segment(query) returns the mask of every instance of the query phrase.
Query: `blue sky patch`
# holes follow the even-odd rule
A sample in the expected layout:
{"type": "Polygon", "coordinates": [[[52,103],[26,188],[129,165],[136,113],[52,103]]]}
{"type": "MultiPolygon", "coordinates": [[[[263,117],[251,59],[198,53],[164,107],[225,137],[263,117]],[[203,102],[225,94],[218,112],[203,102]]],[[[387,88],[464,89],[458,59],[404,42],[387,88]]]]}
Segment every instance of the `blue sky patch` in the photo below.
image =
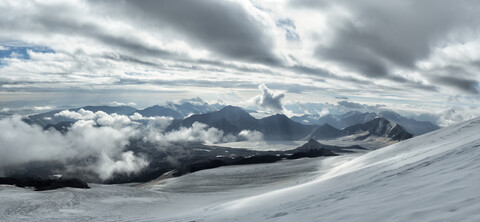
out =
{"type": "Polygon", "coordinates": [[[30,59],[30,57],[28,53],[28,49],[34,52],[47,53],[54,53],[55,51],[49,47],[41,46],[24,45],[24,46],[16,44],[15,45],[9,44],[1,44],[0,42],[0,61],[1,63],[1,59],[7,58],[11,58],[26,59],[26,60],[30,59]]]}
{"type": "Polygon", "coordinates": [[[285,30],[285,38],[290,41],[299,41],[300,39],[299,35],[295,32],[296,27],[293,21],[289,19],[280,19],[276,21],[276,26],[281,28],[285,30]]]}

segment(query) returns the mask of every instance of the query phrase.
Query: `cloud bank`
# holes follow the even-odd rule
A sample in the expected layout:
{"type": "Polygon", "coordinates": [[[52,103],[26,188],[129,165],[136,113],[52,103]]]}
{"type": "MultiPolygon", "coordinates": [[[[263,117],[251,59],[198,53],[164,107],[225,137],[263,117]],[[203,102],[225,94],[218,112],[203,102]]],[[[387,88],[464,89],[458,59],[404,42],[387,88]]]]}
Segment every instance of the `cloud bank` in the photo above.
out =
{"type": "Polygon", "coordinates": [[[45,131],[36,125],[29,125],[22,121],[19,116],[15,116],[0,120],[0,126],[8,132],[4,134],[0,135],[0,151],[2,154],[0,157],[0,169],[11,166],[16,166],[30,163],[36,161],[48,161],[59,162],[65,165],[71,171],[78,171],[89,170],[94,173],[102,180],[107,179],[115,173],[132,173],[137,172],[148,164],[147,160],[130,152],[124,152],[123,148],[129,144],[129,140],[135,133],[134,128],[127,126],[120,128],[110,126],[96,127],[94,120],[80,120],[74,123],[68,132],[64,134],[54,130],[49,130],[45,131]],[[86,165],[70,165],[77,160],[90,158],[93,160],[86,165]],[[112,165],[108,167],[105,165],[112,165]]]}
{"type": "Polygon", "coordinates": [[[117,174],[129,174],[138,173],[149,164],[148,156],[142,153],[135,153],[127,148],[131,140],[141,140],[150,144],[154,144],[157,149],[162,150],[177,144],[196,143],[212,144],[240,140],[262,140],[262,135],[257,132],[242,132],[238,135],[225,135],[223,131],[213,128],[201,123],[196,122],[189,128],[183,127],[174,131],[164,131],[174,119],[167,117],[144,117],[138,113],[129,116],[114,114],[108,114],[102,111],[93,112],[81,109],[77,111],[64,110],[55,114],[55,117],[65,117],[76,120],[64,134],[53,129],[45,130],[36,125],[30,125],[26,123],[17,115],[7,118],[0,119],[0,127],[7,132],[0,135],[0,174],[9,169],[18,169],[26,165],[36,162],[61,165],[62,172],[74,174],[80,172],[85,173],[88,177],[106,180],[117,174]]]}

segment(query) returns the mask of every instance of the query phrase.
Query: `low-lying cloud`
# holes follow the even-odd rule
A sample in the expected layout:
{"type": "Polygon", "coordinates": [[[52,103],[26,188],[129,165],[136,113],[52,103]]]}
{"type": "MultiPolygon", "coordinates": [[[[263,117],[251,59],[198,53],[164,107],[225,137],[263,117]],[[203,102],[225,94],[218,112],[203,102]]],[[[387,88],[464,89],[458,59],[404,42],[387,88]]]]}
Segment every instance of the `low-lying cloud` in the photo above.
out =
{"type": "Polygon", "coordinates": [[[258,131],[243,130],[239,133],[239,137],[248,141],[260,141],[264,140],[263,133],[262,133],[258,131]]]}
{"type": "Polygon", "coordinates": [[[196,122],[189,128],[183,127],[174,131],[164,131],[172,123],[173,119],[169,117],[144,117],[138,113],[128,116],[115,114],[108,114],[102,111],[93,112],[81,109],[77,111],[64,110],[54,115],[57,117],[65,117],[75,120],[68,130],[62,133],[52,128],[45,130],[39,126],[26,124],[18,115],[0,120],[0,128],[6,132],[0,135],[0,175],[5,174],[5,169],[17,169],[34,162],[50,162],[62,165],[64,173],[86,172],[87,178],[96,178],[100,180],[106,180],[117,174],[128,174],[137,173],[149,165],[148,156],[128,150],[128,146],[132,140],[139,140],[153,144],[158,150],[166,149],[172,145],[184,143],[198,143],[211,144],[241,140],[260,140],[264,137],[258,132],[242,132],[238,135],[225,134],[221,130],[196,122]]]}
{"type": "Polygon", "coordinates": [[[123,148],[129,144],[129,138],[135,135],[135,129],[130,126],[119,128],[108,126],[97,127],[95,121],[91,120],[79,120],[72,125],[69,131],[63,134],[55,130],[44,130],[40,127],[35,125],[29,125],[23,121],[20,116],[15,116],[0,120],[0,127],[9,133],[0,134],[0,151],[2,154],[0,157],[0,170],[5,167],[16,166],[30,163],[36,161],[51,161],[63,163],[67,169],[71,171],[81,171],[88,170],[94,173],[101,179],[107,179],[115,173],[129,173],[136,172],[148,164],[145,159],[132,153],[124,152],[123,148]],[[74,161],[87,158],[95,159],[88,166],[84,165],[70,165],[74,161]],[[114,163],[115,167],[111,168],[105,167],[105,163],[114,163]]]}

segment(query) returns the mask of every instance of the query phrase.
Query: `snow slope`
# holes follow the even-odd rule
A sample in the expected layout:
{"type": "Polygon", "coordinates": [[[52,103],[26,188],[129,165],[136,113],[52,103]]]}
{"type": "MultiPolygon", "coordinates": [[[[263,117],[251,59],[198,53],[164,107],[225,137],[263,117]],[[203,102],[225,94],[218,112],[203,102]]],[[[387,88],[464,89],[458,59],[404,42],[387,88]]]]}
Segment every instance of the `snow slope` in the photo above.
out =
{"type": "Polygon", "coordinates": [[[373,151],[341,165],[318,177],[315,181],[300,185],[226,203],[205,211],[198,217],[213,221],[235,220],[243,221],[347,221],[480,221],[480,191],[478,187],[480,180],[480,118],[443,129],[380,149],[373,151]]]}
{"type": "Polygon", "coordinates": [[[94,185],[91,190],[62,189],[54,191],[37,192],[11,187],[0,187],[0,221],[19,221],[24,220],[47,221],[62,221],[66,220],[81,221],[89,220],[102,221],[480,221],[480,148],[480,118],[456,125],[448,127],[361,155],[345,156],[304,160],[284,161],[271,165],[239,166],[224,167],[194,173],[183,177],[171,179],[148,188],[136,188],[118,185],[94,185]],[[293,167],[291,172],[286,171],[293,167]]]}

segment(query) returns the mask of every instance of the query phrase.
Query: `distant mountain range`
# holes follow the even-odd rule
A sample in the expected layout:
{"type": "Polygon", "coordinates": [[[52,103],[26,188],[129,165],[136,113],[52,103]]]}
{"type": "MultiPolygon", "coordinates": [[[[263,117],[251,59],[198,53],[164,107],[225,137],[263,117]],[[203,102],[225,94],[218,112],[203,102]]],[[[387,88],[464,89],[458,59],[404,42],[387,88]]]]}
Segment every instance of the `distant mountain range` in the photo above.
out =
{"type": "Polygon", "coordinates": [[[399,124],[405,128],[408,132],[414,135],[419,135],[433,131],[439,129],[440,127],[428,121],[418,121],[412,118],[408,118],[400,115],[392,111],[385,111],[378,113],[364,113],[356,111],[352,111],[341,115],[333,115],[329,114],[324,116],[316,115],[307,115],[292,117],[292,120],[303,124],[312,125],[319,125],[328,124],[338,129],[342,129],[357,124],[365,123],[378,118],[383,118],[395,123],[399,124]]]}
{"type": "MultiPolygon", "coordinates": [[[[39,114],[31,115],[25,118],[24,117],[24,121],[31,124],[37,124],[44,128],[49,126],[53,126],[59,124],[64,125],[68,125],[68,122],[73,122],[77,120],[62,116],[54,116],[63,110],[56,110],[48,112],[39,114]]],[[[132,114],[138,110],[134,107],[128,106],[85,106],[85,107],[69,109],[69,111],[78,111],[82,109],[94,112],[101,111],[106,112],[104,113],[111,114],[116,113],[120,115],[128,115],[132,114]]]]}
{"type": "Polygon", "coordinates": [[[404,140],[412,137],[412,134],[408,133],[403,127],[384,118],[378,117],[367,122],[353,125],[340,130],[328,124],[319,125],[307,125],[296,122],[284,115],[280,114],[267,117],[261,119],[257,119],[251,116],[244,110],[238,107],[228,106],[218,111],[205,114],[201,114],[193,115],[181,121],[176,122],[169,126],[167,130],[175,130],[181,127],[191,127],[193,123],[198,122],[206,124],[211,127],[214,127],[224,131],[227,134],[237,134],[243,130],[257,131],[262,132],[265,140],[299,140],[311,138],[318,139],[333,139],[349,135],[359,134],[358,139],[365,139],[372,136],[389,138],[393,140],[404,140]]]}
{"type": "MultiPolygon", "coordinates": [[[[209,104],[198,98],[196,98],[189,100],[184,100],[182,103],[178,104],[170,102],[163,106],[156,105],[140,110],[130,106],[84,106],[86,107],[67,109],[70,111],[78,111],[82,109],[94,112],[102,111],[108,114],[116,113],[120,115],[131,115],[135,113],[138,113],[145,117],[165,116],[180,120],[190,115],[205,113],[216,111],[224,107],[224,105],[218,104],[209,104]]],[[[23,119],[28,123],[34,123],[44,127],[52,127],[60,129],[69,124],[69,122],[73,122],[76,120],[62,116],[55,116],[55,114],[60,112],[63,110],[56,110],[39,114],[31,115],[23,119]]]]}
{"type": "Polygon", "coordinates": [[[183,127],[191,127],[194,122],[198,122],[206,124],[211,127],[214,127],[224,131],[227,134],[237,134],[243,130],[258,131],[263,133],[265,139],[270,140],[298,140],[303,138],[311,132],[312,132],[315,126],[305,125],[295,122],[290,119],[285,115],[279,114],[259,119],[253,117],[241,108],[232,106],[227,106],[218,111],[205,114],[201,114],[193,115],[181,121],[172,124],[167,130],[174,130],[183,127]]]}
{"type": "Polygon", "coordinates": [[[390,121],[384,118],[379,117],[364,123],[362,123],[347,127],[341,130],[335,128],[329,124],[325,124],[317,128],[312,134],[309,138],[318,139],[329,139],[338,138],[343,136],[356,135],[360,135],[355,138],[357,140],[362,140],[368,138],[372,136],[380,137],[389,138],[396,141],[404,140],[413,137],[413,135],[409,133],[400,125],[390,121]]]}
{"type": "MultiPolygon", "coordinates": [[[[109,114],[115,113],[123,115],[130,115],[138,113],[145,117],[168,116],[175,119],[166,131],[176,130],[182,127],[191,127],[193,123],[199,122],[221,130],[226,134],[238,135],[242,130],[256,131],[261,132],[265,140],[305,140],[310,138],[319,139],[335,139],[341,137],[355,135],[356,140],[362,140],[371,137],[382,137],[397,141],[412,138],[411,130],[417,133],[422,133],[436,129],[436,126],[428,122],[418,121],[401,116],[393,112],[384,112],[380,114],[370,113],[351,112],[341,115],[328,115],[321,117],[310,115],[305,115],[301,117],[295,117],[291,119],[284,115],[278,114],[259,119],[252,117],[248,112],[241,108],[233,106],[222,107],[218,104],[210,105],[200,100],[192,102],[187,101],[180,104],[168,103],[164,106],[157,105],[140,110],[127,106],[87,106],[82,108],[93,112],[103,111],[109,114]],[[401,123],[407,124],[405,128],[401,123]]],[[[55,116],[60,110],[30,116],[24,119],[26,122],[37,124],[45,128],[52,128],[65,133],[75,120],[62,116],[55,116]]],[[[77,111],[81,109],[76,108],[69,111],[77,111]]]]}
{"type": "Polygon", "coordinates": [[[195,99],[185,100],[179,104],[171,102],[169,102],[164,106],[154,105],[156,106],[149,107],[142,110],[137,110],[138,113],[145,117],[163,116],[167,116],[176,119],[182,119],[193,114],[201,114],[216,111],[224,107],[225,106],[217,103],[215,104],[209,104],[199,98],[193,98],[195,99]]]}

